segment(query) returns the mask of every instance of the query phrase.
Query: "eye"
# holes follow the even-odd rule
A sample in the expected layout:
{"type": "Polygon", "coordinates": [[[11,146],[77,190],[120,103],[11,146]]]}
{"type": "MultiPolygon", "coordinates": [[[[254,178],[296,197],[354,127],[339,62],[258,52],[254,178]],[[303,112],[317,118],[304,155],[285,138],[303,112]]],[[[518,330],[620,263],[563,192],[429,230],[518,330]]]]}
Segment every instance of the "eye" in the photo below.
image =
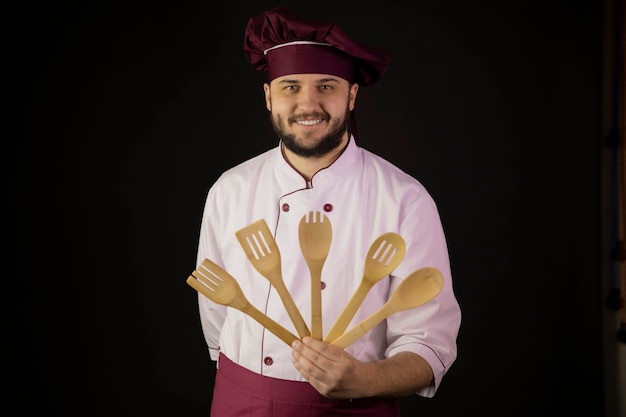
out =
{"type": "Polygon", "coordinates": [[[297,91],[299,87],[296,85],[287,85],[285,88],[285,90],[290,91],[297,91]]]}
{"type": "Polygon", "coordinates": [[[333,89],[333,87],[329,85],[325,84],[326,85],[320,85],[320,90],[325,91],[329,91],[333,89]]]}

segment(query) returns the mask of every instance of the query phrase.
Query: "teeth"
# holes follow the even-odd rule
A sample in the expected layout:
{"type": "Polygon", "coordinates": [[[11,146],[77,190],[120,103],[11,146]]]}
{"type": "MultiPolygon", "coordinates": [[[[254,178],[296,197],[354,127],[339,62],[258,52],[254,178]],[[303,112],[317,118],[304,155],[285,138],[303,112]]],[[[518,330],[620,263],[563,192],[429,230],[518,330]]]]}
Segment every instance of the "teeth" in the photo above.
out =
{"type": "Polygon", "coordinates": [[[304,125],[311,126],[320,122],[320,120],[304,120],[302,121],[298,121],[298,123],[304,125]]]}

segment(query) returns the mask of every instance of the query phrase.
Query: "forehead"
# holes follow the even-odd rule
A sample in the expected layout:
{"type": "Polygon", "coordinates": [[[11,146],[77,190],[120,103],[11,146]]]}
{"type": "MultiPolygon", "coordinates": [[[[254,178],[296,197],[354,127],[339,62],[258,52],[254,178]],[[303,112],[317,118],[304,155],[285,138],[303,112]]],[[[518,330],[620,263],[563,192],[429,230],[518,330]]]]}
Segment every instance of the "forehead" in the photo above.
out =
{"type": "Polygon", "coordinates": [[[272,80],[270,84],[272,85],[287,84],[303,84],[307,83],[316,84],[326,84],[330,83],[340,85],[349,85],[348,81],[342,78],[335,75],[327,74],[316,74],[290,74],[278,77],[272,80]]]}

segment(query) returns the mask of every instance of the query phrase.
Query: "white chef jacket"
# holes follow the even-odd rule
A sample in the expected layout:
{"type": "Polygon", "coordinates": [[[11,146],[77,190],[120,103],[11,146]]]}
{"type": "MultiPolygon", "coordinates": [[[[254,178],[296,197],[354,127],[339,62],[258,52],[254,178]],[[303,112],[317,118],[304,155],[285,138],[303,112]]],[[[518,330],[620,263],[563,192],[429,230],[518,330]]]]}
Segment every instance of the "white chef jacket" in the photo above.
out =
{"type": "MultiPolygon", "coordinates": [[[[405,239],[406,255],[390,276],[373,285],[346,331],[382,307],[392,292],[405,277],[421,267],[435,267],[444,275],[444,288],[434,299],[419,307],[393,314],[345,349],[360,361],[368,362],[382,359],[403,351],[413,352],[423,357],[434,370],[435,384],[417,393],[428,398],[434,395],[443,377],[456,358],[457,352],[456,340],[461,319],[460,307],[454,295],[446,241],[436,205],[427,190],[415,179],[382,158],[358,146],[352,136],[346,149],[332,165],[317,172],[309,183],[284,159],[280,145],[225,171],[209,190],[202,217],[197,258],[197,264],[207,258],[220,265],[234,277],[252,305],[296,335],[296,331],[275,289],[249,262],[235,235],[236,231],[260,219],[264,219],[273,233],[281,256],[283,278],[292,297],[310,329],[310,273],[299,246],[298,228],[301,218],[310,211],[319,211],[327,216],[332,227],[332,243],[322,271],[322,314],[324,335],[330,329],[362,280],[365,256],[374,240],[385,232],[396,232],[405,239]]],[[[305,381],[291,363],[291,347],[252,318],[236,309],[217,304],[199,293],[199,312],[203,331],[212,361],[217,359],[220,351],[237,364],[265,376],[290,380],[305,381]]]]}

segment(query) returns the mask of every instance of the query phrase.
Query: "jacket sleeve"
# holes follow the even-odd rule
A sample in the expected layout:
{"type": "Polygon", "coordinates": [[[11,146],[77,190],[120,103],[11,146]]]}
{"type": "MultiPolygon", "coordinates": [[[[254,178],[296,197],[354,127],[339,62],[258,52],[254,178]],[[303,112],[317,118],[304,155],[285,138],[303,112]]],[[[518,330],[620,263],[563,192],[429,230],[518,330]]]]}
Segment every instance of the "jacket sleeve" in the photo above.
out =
{"type": "Polygon", "coordinates": [[[400,229],[405,238],[407,246],[405,258],[401,265],[395,270],[391,279],[390,291],[395,290],[401,281],[411,273],[422,267],[435,267],[441,272],[444,278],[443,288],[435,298],[421,306],[391,315],[387,320],[387,331],[388,347],[385,353],[388,357],[403,351],[413,352],[424,358],[430,365],[434,374],[434,385],[416,393],[422,396],[433,397],[443,377],[457,357],[457,345],[456,341],[461,321],[461,310],[453,291],[451,271],[446,241],[440,217],[435,203],[429,194],[422,189],[415,198],[409,198],[403,207],[400,220],[400,229]]]}

